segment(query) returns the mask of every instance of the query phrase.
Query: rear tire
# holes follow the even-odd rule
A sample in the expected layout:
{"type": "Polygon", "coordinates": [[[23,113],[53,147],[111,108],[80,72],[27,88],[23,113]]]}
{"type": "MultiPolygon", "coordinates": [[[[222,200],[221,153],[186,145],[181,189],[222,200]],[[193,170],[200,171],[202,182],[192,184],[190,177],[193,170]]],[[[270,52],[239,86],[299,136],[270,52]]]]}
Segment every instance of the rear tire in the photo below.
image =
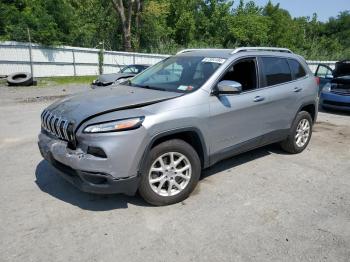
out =
{"type": "Polygon", "coordinates": [[[166,141],[152,148],[147,158],[143,168],[139,191],[140,195],[150,204],[158,206],[168,205],[180,202],[186,199],[194,189],[198,182],[201,171],[201,163],[198,155],[191,145],[180,139],[174,139],[172,140],[166,141]]]}
{"type": "Polygon", "coordinates": [[[311,117],[309,113],[305,111],[300,111],[297,115],[293,123],[291,128],[287,139],[281,142],[281,145],[282,149],[289,153],[294,154],[301,153],[307,146],[311,138],[312,132],[312,124],[313,122],[311,117]]]}

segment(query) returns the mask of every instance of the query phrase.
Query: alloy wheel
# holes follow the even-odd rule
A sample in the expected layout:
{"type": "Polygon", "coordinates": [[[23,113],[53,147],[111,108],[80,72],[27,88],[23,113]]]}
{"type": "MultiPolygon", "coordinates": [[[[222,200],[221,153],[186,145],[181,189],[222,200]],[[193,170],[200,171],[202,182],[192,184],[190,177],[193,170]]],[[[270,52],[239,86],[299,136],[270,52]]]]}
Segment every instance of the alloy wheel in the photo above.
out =
{"type": "Polygon", "coordinates": [[[311,126],[309,120],[304,118],[305,119],[301,119],[298,125],[296,130],[295,141],[297,146],[299,147],[303,147],[308,141],[310,134],[310,130],[311,126]]]}
{"type": "Polygon", "coordinates": [[[190,162],[186,156],[181,153],[177,152],[169,152],[162,155],[155,160],[152,164],[149,172],[148,179],[150,185],[153,191],[157,194],[161,196],[173,196],[178,194],[185,189],[189,182],[191,178],[192,172],[192,167],[190,162]]]}

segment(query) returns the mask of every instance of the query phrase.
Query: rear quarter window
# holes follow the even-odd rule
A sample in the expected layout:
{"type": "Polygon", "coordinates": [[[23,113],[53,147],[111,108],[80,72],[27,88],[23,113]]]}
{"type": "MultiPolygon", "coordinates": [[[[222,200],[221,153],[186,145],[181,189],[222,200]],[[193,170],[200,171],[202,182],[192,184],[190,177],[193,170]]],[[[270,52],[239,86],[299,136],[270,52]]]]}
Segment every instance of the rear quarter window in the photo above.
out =
{"type": "Polygon", "coordinates": [[[261,57],[260,61],[262,71],[261,69],[264,81],[263,82],[263,87],[276,85],[291,81],[292,79],[291,71],[287,61],[288,60],[284,58],[272,57],[261,57]]]}
{"type": "Polygon", "coordinates": [[[291,70],[294,79],[304,78],[302,77],[306,76],[306,72],[302,65],[296,60],[292,59],[288,59],[288,60],[291,70]]]}

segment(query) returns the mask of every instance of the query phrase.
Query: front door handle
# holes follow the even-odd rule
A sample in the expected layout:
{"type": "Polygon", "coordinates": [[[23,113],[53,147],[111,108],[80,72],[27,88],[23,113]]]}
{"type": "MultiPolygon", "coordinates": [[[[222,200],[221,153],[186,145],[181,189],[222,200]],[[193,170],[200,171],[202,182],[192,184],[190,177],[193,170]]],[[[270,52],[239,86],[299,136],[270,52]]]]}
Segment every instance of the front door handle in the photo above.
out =
{"type": "Polygon", "coordinates": [[[254,102],[260,102],[264,100],[265,100],[265,98],[260,96],[257,96],[254,98],[254,102]]]}
{"type": "Polygon", "coordinates": [[[302,91],[302,88],[298,87],[295,87],[294,90],[294,92],[298,92],[302,91]]]}

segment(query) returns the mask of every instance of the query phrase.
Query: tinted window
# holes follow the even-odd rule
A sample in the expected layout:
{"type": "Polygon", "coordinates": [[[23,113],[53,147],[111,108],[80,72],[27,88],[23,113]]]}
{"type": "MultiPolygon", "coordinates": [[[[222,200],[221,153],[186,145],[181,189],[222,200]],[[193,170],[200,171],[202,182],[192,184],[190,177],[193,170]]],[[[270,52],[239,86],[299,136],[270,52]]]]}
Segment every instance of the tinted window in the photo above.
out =
{"type": "Polygon", "coordinates": [[[127,66],[122,69],[121,70],[122,73],[139,73],[141,71],[138,67],[134,66],[127,66]]]}
{"type": "Polygon", "coordinates": [[[301,64],[297,61],[293,59],[288,59],[289,63],[294,79],[296,79],[304,77],[306,74],[305,70],[304,69],[301,64]]]}
{"type": "Polygon", "coordinates": [[[282,58],[266,57],[262,57],[261,60],[262,66],[261,64],[263,75],[264,73],[265,81],[265,86],[268,86],[275,85],[290,81],[292,80],[292,78],[289,66],[287,60],[282,58]]]}

